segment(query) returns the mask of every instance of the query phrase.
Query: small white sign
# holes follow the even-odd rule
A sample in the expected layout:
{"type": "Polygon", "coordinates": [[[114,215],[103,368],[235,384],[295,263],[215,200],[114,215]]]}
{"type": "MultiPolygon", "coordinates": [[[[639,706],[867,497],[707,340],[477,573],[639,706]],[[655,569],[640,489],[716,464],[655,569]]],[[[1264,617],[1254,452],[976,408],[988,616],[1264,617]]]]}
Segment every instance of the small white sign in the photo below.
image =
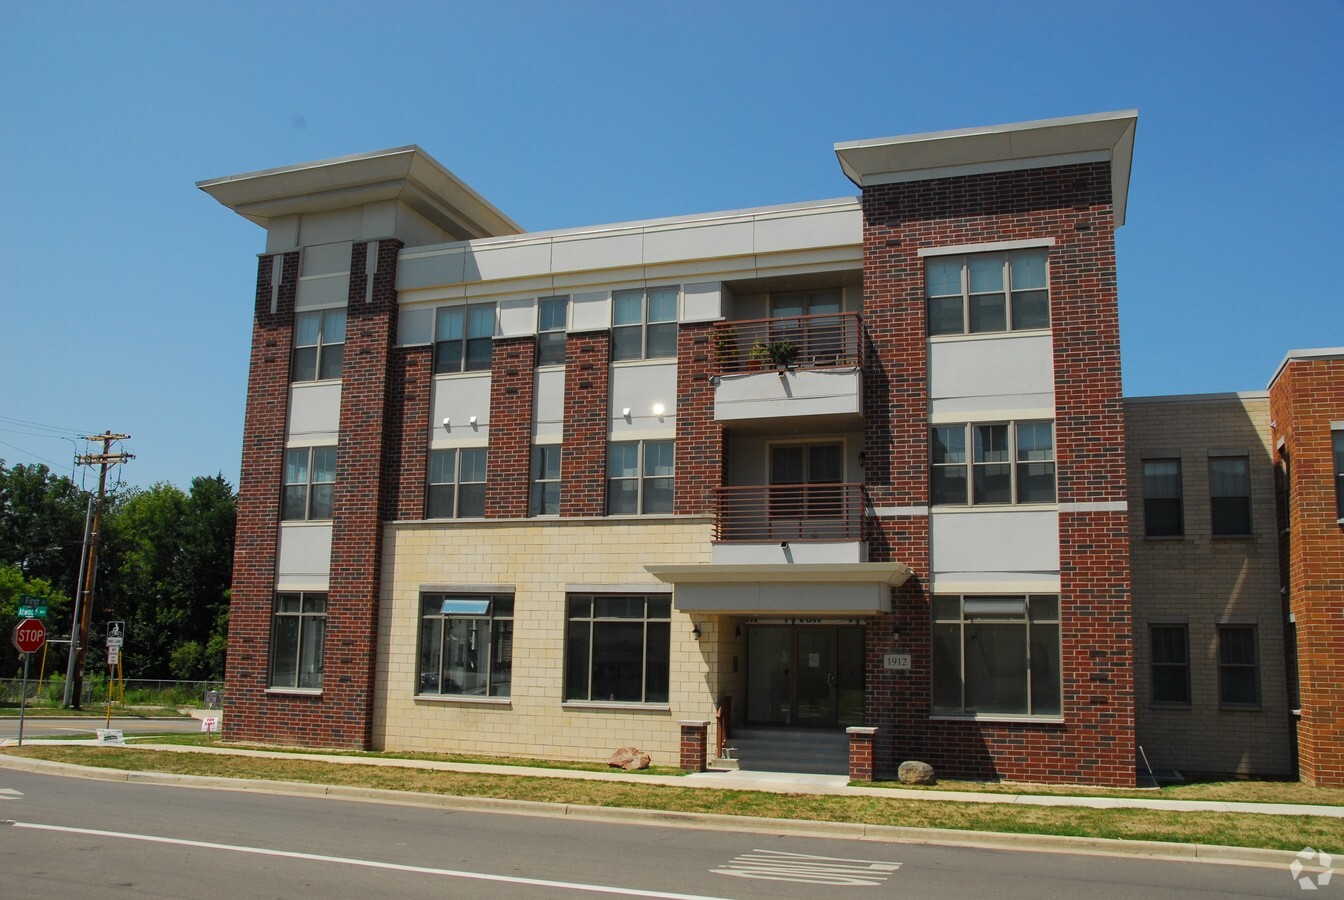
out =
{"type": "Polygon", "coordinates": [[[206,733],[219,731],[220,719],[216,716],[206,717],[201,719],[201,731],[206,733]]]}
{"type": "Polygon", "coordinates": [[[97,729],[97,745],[118,746],[125,746],[124,735],[122,729],[97,729]]]}
{"type": "Polygon", "coordinates": [[[883,665],[884,669],[893,670],[907,671],[911,670],[912,660],[910,653],[889,653],[883,655],[883,665]]]}
{"type": "Polygon", "coordinates": [[[113,621],[108,623],[107,636],[107,646],[110,648],[114,647],[119,648],[123,646],[125,631],[125,623],[122,621],[113,621]]]}
{"type": "Polygon", "coordinates": [[[120,646],[109,646],[107,650],[107,663],[109,667],[114,667],[118,665],[119,662],[120,646]]]}

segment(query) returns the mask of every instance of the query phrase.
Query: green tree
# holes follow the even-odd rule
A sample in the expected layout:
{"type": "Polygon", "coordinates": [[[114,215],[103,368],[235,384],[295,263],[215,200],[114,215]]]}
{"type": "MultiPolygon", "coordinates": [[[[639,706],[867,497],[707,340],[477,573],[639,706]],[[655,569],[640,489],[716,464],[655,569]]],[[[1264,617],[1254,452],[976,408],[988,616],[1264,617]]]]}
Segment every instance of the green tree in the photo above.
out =
{"type": "MultiPolygon", "coordinates": [[[[69,614],[70,599],[58,591],[45,579],[25,577],[19,566],[0,562],[0,631],[6,637],[11,634],[18,621],[17,613],[21,598],[25,596],[41,598],[47,602],[49,612],[47,622],[60,621],[69,614]]],[[[18,677],[22,671],[21,657],[7,638],[0,647],[0,677],[18,677]]],[[[65,660],[65,653],[61,652],[58,657],[62,664],[65,660]]],[[[31,677],[36,678],[38,673],[36,668],[32,668],[31,677]]],[[[53,663],[49,660],[48,671],[53,668],[53,663]]]]}
{"type": "Polygon", "coordinates": [[[67,477],[53,474],[43,465],[16,465],[6,468],[0,459],[0,561],[17,566],[25,577],[46,580],[56,589],[69,596],[74,596],[81,553],[88,495],[67,477]]]}

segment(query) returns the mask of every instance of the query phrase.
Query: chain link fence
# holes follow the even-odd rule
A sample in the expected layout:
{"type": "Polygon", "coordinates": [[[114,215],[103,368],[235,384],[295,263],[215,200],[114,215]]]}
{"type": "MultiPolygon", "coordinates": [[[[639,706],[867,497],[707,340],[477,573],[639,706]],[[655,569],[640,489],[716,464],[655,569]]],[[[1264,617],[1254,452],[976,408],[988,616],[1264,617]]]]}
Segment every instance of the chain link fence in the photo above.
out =
{"type": "MultiPolygon", "coordinates": [[[[223,683],[218,681],[190,681],[166,679],[127,679],[117,686],[114,702],[120,704],[124,688],[125,706],[189,707],[221,708],[223,703],[223,683]]],[[[35,705],[60,706],[64,693],[64,679],[58,676],[39,683],[30,677],[28,684],[27,703],[35,705]]],[[[106,677],[85,677],[80,706],[107,702],[108,684],[106,677]]],[[[21,678],[0,679],[0,705],[19,706],[23,682],[21,678]]]]}

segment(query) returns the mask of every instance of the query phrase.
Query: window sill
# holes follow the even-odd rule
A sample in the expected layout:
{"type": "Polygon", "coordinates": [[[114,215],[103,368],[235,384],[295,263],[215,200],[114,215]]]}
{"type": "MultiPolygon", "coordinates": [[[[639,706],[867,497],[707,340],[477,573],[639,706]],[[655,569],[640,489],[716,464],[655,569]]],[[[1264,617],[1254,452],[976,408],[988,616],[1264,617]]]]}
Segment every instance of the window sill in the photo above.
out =
{"type": "Polygon", "coordinates": [[[1219,709],[1220,712],[1229,712],[1233,713],[1240,712],[1249,712],[1254,713],[1263,711],[1263,707],[1259,704],[1220,704],[1219,709]]]}
{"type": "Polygon", "coordinates": [[[930,721],[950,721],[973,722],[1039,724],[1051,725],[1058,724],[1064,724],[1064,716],[1043,716],[1000,714],[968,714],[936,713],[929,716],[930,721]]]}
{"type": "Polygon", "coordinates": [[[598,710],[621,711],[663,712],[670,712],[671,708],[669,703],[646,703],[634,702],[562,700],[562,709],[569,710],[598,710]]]}
{"type": "Polygon", "coordinates": [[[1185,540],[1185,535],[1148,535],[1144,534],[1144,541],[1162,542],[1181,541],[1185,540]]]}
{"type": "Polygon", "coordinates": [[[634,359],[612,360],[611,367],[622,367],[648,365],[664,365],[676,362],[676,355],[648,358],[634,359]]]}
{"type": "Polygon", "coordinates": [[[299,380],[290,382],[291,387],[305,386],[338,385],[342,383],[342,378],[309,379],[299,380]]]}
{"type": "Polygon", "coordinates": [[[286,527],[305,526],[331,526],[334,520],[330,518],[322,519],[282,519],[281,524],[286,527]]]}
{"type": "Polygon", "coordinates": [[[1193,708],[1189,702],[1158,701],[1154,701],[1149,704],[1149,709],[1160,710],[1189,710],[1193,708]]]}
{"type": "Polygon", "coordinates": [[[942,513],[965,514],[980,512],[1058,512],[1058,502],[1042,502],[1038,503],[977,504],[973,505],[957,504],[942,504],[929,506],[930,512],[942,513]]]}
{"type": "Polygon", "coordinates": [[[268,695],[282,695],[316,697],[321,697],[324,689],[276,687],[269,687],[265,689],[264,693],[268,695]]]}
{"type": "Polygon", "coordinates": [[[1212,541],[1251,541],[1255,539],[1255,534],[1211,534],[1210,536],[1212,541]]]}
{"type": "Polygon", "coordinates": [[[937,343],[959,341],[972,341],[1018,337],[1024,337],[1047,336],[1051,334],[1051,327],[1043,327],[1045,328],[1009,330],[986,332],[942,334],[926,336],[930,342],[937,343]]]}
{"type": "Polygon", "coordinates": [[[512,705],[510,697],[480,697],[464,695],[424,694],[415,694],[412,699],[417,702],[442,703],[509,707],[512,705]]]}

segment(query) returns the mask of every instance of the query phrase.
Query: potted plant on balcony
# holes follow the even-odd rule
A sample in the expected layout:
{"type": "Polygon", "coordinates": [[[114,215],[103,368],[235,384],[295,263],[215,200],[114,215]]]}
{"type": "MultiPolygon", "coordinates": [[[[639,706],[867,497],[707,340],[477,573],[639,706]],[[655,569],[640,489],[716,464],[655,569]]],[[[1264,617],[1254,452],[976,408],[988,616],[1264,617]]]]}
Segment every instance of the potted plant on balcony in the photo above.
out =
{"type": "Polygon", "coordinates": [[[767,354],[771,364],[780,369],[785,369],[791,366],[796,362],[799,351],[797,345],[789,341],[775,341],[768,344],[767,354]]]}
{"type": "Polygon", "coordinates": [[[757,339],[750,349],[748,355],[748,370],[757,370],[761,369],[766,361],[771,359],[770,345],[763,341],[757,339]]]}

